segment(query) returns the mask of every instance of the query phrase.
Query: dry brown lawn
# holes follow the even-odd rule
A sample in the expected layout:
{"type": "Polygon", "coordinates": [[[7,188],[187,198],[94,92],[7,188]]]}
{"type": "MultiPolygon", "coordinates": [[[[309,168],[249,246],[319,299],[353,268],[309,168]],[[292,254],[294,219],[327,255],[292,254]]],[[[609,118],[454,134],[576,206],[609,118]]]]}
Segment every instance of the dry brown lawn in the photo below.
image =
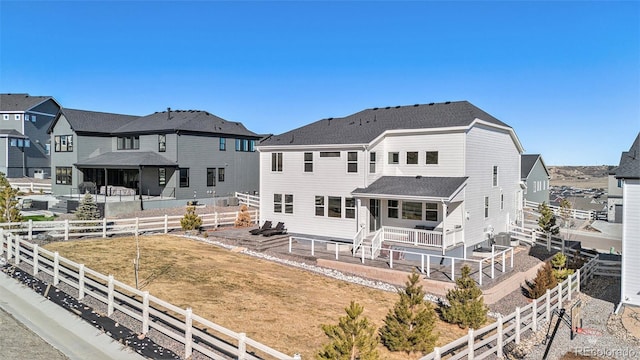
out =
{"type": "MultiPolygon", "coordinates": [[[[194,313],[236,332],[246,332],[248,336],[273,348],[291,355],[299,351],[305,359],[312,359],[327,339],[321,329],[320,324],[335,324],[352,299],[364,305],[365,313],[378,328],[382,325],[385,316],[397,299],[399,295],[325,277],[314,273],[252,257],[200,242],[176,236],[164,235],[140,236],[141,259],[139,279],[143,289],[160,298],[182,308],[192,307],[194,313]]],[[[135,282],[133,263],[135,255],[135,240],[132,236],[108,239],[85,240],[51,243],[45,248],[58,252],[63,256],[104,274],[113,274],[117,280],[134,286],[135,282]]],[[[466,335],[466,330],[439,321],[437,329],[440,333],[439,346],[466,335]]],[[[407,359],[407,354],[390,354],[381,345],[382,357],[386,359],[407,359]]]]}

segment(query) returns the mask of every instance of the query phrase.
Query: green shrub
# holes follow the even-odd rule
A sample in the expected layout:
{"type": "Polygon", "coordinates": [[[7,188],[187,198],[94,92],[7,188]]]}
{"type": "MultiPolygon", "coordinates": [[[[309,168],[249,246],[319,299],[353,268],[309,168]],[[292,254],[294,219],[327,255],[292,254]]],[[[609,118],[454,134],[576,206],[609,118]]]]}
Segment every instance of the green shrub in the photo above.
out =
{"type": "Polygon", "coordinates": [[[446,297],[450,305],[441,308],[443,318],[449,323],[456,324],[463,328],[470,327],[476,329],[480,327],[486,322],[488,309],[484,304],[481,290],[470,276],[471,269],[466,265],[462,267],[462,274],[456,281],[456,288],[448,290],[446,297]]]}
{"type": "Polygon", "coordinates": [[[553,274],[557,282],[561,282],[567,279],[569,275],[573,274],[575,270],[567,268],[567,256],[560,252],[557,252],[551,260],[553,268],[553,274]]]}
{"type": "Polygon", "coordinates": [[[180,221],[182,229],[185,231],[195,230],[199,230],[202,225],[202,219],[196,214],[196,210],[195,206],[187,206],[185,215],[183,217],[180,221]]]}
{"type": "Polygon", "coordinates": [[[380,358],[377,349],[379,343],[375,328],[366,317],[361,317],[364,308],[356,302],[351,301],[350,306],[345,309],[347,316],[340,317],[338,325],[321,325],[325,334],[330,340],[316,356],[317,359],[328,360],[350,360],[354,359],[367,360],[376,360],[380,358]]]}

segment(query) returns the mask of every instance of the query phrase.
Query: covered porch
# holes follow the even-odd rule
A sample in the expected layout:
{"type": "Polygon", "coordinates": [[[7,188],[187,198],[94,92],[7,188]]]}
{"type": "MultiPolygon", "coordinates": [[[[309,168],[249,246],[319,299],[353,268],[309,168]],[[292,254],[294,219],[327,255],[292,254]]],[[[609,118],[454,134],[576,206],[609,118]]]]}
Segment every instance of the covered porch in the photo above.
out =
{"type": "Polygon", "coordinates": [[[171,197],[175,195],[175,187],[167,186],[174,174],[178,164],[154,152],[110,152],[86,159],[74,164],[82,174],[85,186],[91,185],[95,190],[88,192],[109,196],[117,196],[140,195],[171,197]]]}
{"type": "Polygon", "coordinates": [[[464,192],[467,177],[396,177],[386,176],[380,178],[367,187],[355,189],[352,193],[357,202],[359,211],[358,216],[359,229],[353,239],[354,254],[360,250],[362,256],[376,257],[386,248],[399,247],[432,254],[451,255],[462,257],[466,256],[464,225],[466,214],[464,208],[464,192]]]}

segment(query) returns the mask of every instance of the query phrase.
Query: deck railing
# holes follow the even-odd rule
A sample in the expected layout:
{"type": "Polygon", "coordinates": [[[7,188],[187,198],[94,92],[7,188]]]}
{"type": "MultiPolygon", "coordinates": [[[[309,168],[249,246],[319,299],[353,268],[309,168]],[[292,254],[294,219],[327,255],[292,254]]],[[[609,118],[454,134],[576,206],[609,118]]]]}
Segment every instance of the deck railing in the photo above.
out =
{"type": "Polygon", "coordinates": [[[400,227],[382,226],[383,236],[383,241],[388,241],[413,245],[416,246],[443,247],[442,235],[441,231],[424,230],[420,229],[402,228],[400,227]]]}
{"type": "Polygon", "coordinates": [[[38,193],[38,192],[50,194],[52,191],[52,187],[51,183],[45,183],[23,182],[10,182],[11,187],[18,189],[20,191],[25,192],[38,193]]]}
{"type": "Polygon", "coordinates": [[[260,197],[255,195],[245,194],[246,193],[235,192],[235,197],[238,198],[239,202],[241,205],[245,205],[259,209],[260,207],[260,197]]]}

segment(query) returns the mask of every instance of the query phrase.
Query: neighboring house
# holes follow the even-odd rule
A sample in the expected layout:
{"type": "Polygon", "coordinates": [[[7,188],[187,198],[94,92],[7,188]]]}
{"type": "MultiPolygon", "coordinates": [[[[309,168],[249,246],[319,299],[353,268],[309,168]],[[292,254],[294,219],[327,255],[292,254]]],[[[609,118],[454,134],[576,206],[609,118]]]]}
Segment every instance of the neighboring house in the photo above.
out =
{"type": "Polygon", "coordinates": [[[27,176],[32,177],[47,178],[51,175],[50,166],[50,145],[47,130],[61,108],[58,102],[50,96],[31,96],[27,94],[0,94],[0,171],[10,178],[27,176]]]}
{"type": "Polygon", "coordinates": [[[618,168],[614,167],[609,171],[608,178],[608,191],[607,202],[608,220],[609,222],[620,223],[622,222],[623,196],[623,191],[622,186],[623,182],[622,179],[616,178],[616,172],[618,168]]]}
{"type": "Polygon", "coordinates": [[[616,170],[615,178],[622,181],[622,196],[624,201],[624,205],[622,209],[622,256],[621,301],[622,303],[640,306],[640,262],[640,134],[638,134],[629,151],[622,153],[619,165],[616,170]]]}
{"type": "Polygon", "coordinates": [[[530,201],[538,203],[545,203],[549,204],[549,186],[550,174],[540,154],[523,154],[521,157],[521,179],[525,186],[524,193],[524,198],[526,201],[530,201]]]}
{"type": "Polygon", "coordinates": [[[486,243],[495,234],[506,231],[522,206],[522,190],[520,186],[520,163],[522,147],[512,128],[467,101],[367,109],[345,117],[324,119],[291,131],[264,139],[257,148],[260,153],[260,173],[261,221],[285,222],[288,232],[355,242],[356,248],[361,243],[381,239],[386,243],[397,239],[422,245],[431,244],[427,249],[463,257],[467,250],[486,243]]]}
{"type": "Polygon", "coordinates": [[[63,109],[49,129],[52,145],[52,166],[55,172],[51,183],[54,194],[74,194],[81,190],[85,182],[95,184],[97,191],[115,195],[122,192],[181,199],[205,198],[215,196],[227,196],[236,192],[257,192],[259,184],[258,156],[255,152],[255,144],[260,137],[247,129],[240,123],[228,121],[204,111],[194,111],[168,110],[141,117],[70,109],[63,109]]]}

